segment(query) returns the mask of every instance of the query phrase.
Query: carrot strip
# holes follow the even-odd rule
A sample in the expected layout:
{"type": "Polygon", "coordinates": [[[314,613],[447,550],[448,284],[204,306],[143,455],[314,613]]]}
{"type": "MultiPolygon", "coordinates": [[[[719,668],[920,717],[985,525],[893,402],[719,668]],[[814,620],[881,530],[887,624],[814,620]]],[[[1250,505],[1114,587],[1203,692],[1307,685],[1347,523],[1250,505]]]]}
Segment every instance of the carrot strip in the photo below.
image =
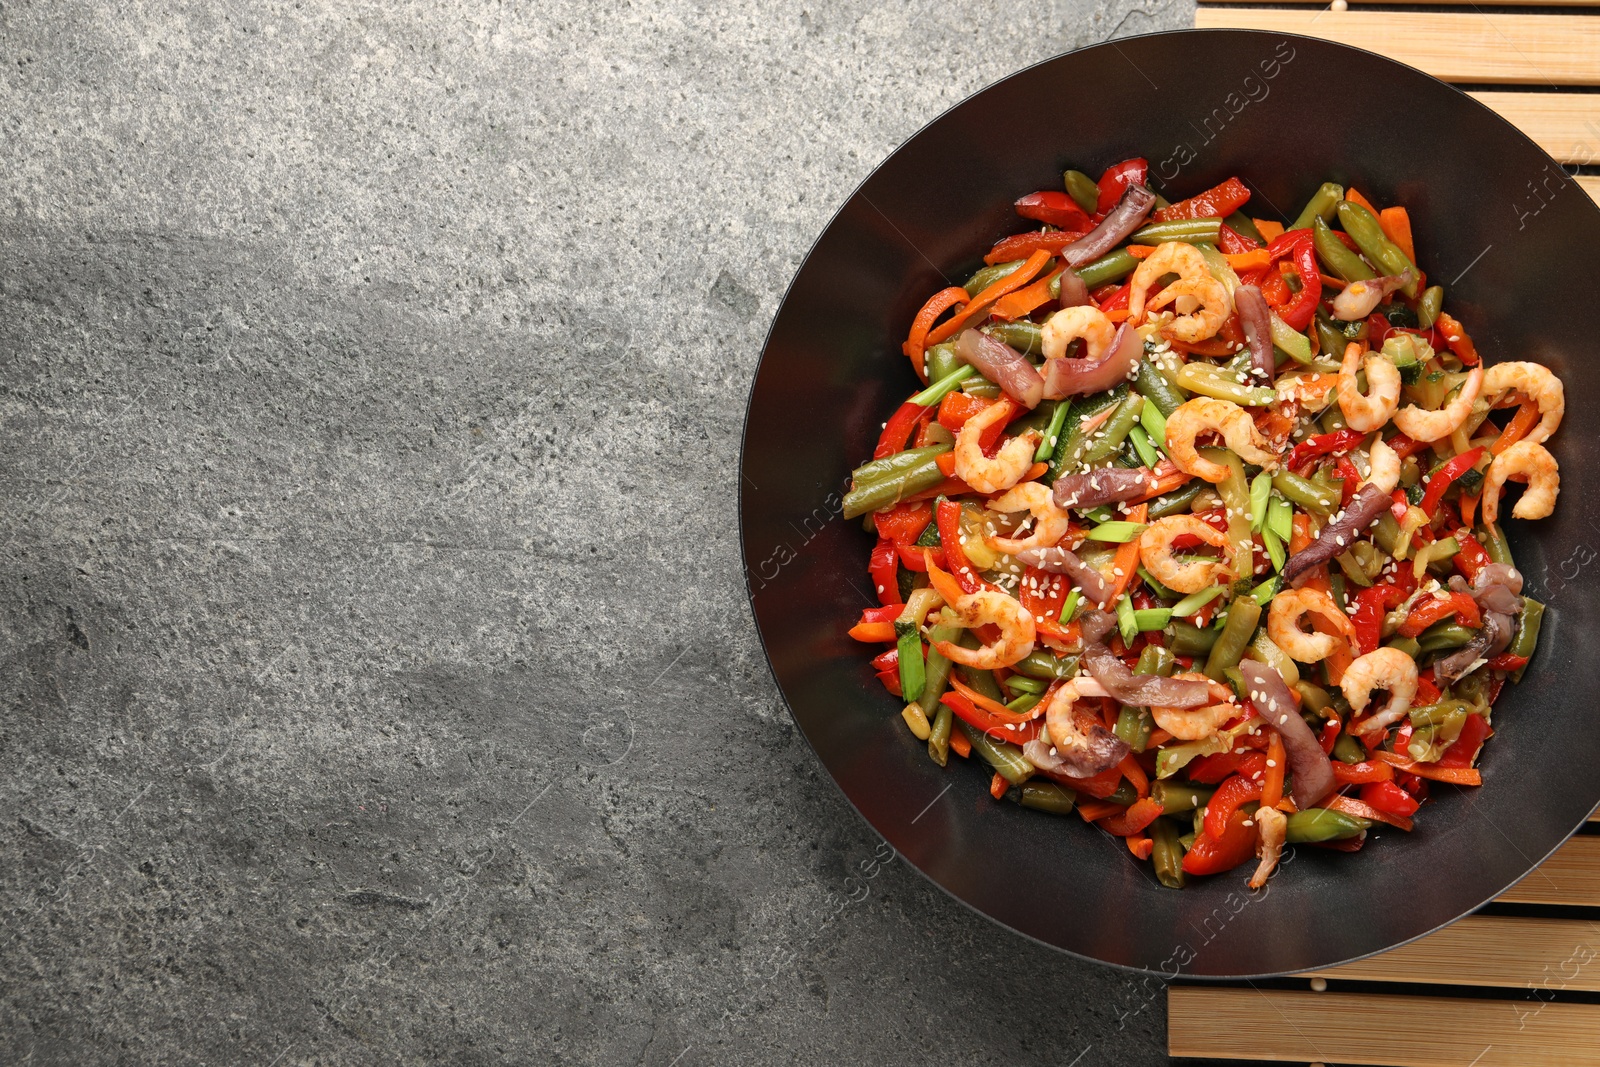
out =
{"type": "Polygon", "coordinates": [[[1411,224],[1407,210],[1402,205],[1383,209],[1378,215],[1380,225],[1388,238],[1399,247],[1414,265],[1416,259],[1411,224]]]}
{"type": "Polygon", "coordinates": [[[1146,743],[1147,751],[1155,750],[1173,738],[1173,735],[1167,731],[1162,729],[1157,729],[1151,733],[1146,743]]]}
{"type": "Polygon", "coordinates": [[[1345,199],[1366,209],[1376,217],[1380,217],[1380,211],[1356,189],[1350,187],[1345,194],[1345,199]]]}
{"type": "Polygon", "coordinates": [[[1052,299],[1049,289],[1051,281],[1058,277],[1060,272],[1054,272],[998,300],[991,310],[991,314],[997,318],[1009,321],[1025,316],[1052,299]]]}
{"type": "Polygon", "coordinates": [[[1080,801],[1076,809],[1082,818],[1087,822],[1092,823],[1108,816],[1125,811],[1124,806],[1103,800],[1090,800],[1088,801],[1080,801]]]}
{"type": "Polygon", "coordinates": [[[964,288],[952,286],[933,295],[923,306],[914,318],[907,340],[903,346],[903,351],[910,359],[919,377],[923,382],[927,381],[924,357],[928,334],[934,323],[945,311],[956,304],[966,302],[968,294],[964,288]]]}
{"type": "Polygon", "coordinates": [[[1194,476],[1181,471],[1159,476],[1148,493],[1139,498],[1139,502],[1145,502],[1172,491],[1188,483],[1194,476]]]}
{"type": "Polygon", "coordinates": [[[1414,823],[1410,818],[1389,814],[1355,798],[1335,794],[1322,802],[1322,807],[1354,817],[1385,823],[1406,831],[1412,831],[1414,823]]]}
{"type": "Polygon", "coordinates": [[[1228,261],[1229,265],[1237,272],[1256,270],[1269,265],[1271,257],[1265,248],[1234,254],[1226,254],[1224,258],[1228,261]]]}
{"type": "Polygon", "coordinates": [[[1156,252],[1156,246],[1131,245],[1124,249],[1128,254],[1137,259],[1145,259],[1156,252]]]}
{"type": "Polygon", "coordinates": [[[951,750],[961,757],[966,758],[970,757],[971,751],[971,745],[970,741],[961,730],[953,730],[950,735],[949,745],[951,750]]]}
{"type": "Polygon", "coordinates": [[[1254,224],[1261,235],[1269,244],[1284,232],[1284,225],[1273,220],[1253,219],[1254,224]]]}
{"type": "MultiPolygon", "coordinates": [[[[1136,538],[1119,546],[1113,559],[1112,570],[1111,592],[1106,604],[1113,604],[1122,596],[1136,574],[1140,559],[1139,548],[1139,539],[1136,538]]],[[[1142,503],[1128,510],[1126,521],[1137,524],[1146,523],[1148,514],[1148,505],[1142,503]]]]}
{"type": "Polygon", "coordinates": [[[1009,787],[1009,783],[1003,775],[996,773],[992,777],[989,790],[992,797],[997,800],[1003,798],[1009,787]]]}
{"type": "Polygon", "coordinates": [[[1536,404],[1529,402],[1523,403],[1496,441],[1490,445],[1490,453],[1498,455],[1513,444],[1525,437],[1538,422],[1541,416],[1536,404]]]}
{"type": "Polygon", "coordinates": [[[930,346],[940,343],[964,329],[982,316],[1002,297],[1030,283],[1053,257],[1046,250],[1037,250],[1017,270],[998,280],[972,298],[958,313],[933,330],[927,337],[926,344],[930,346]]]}
{"type": "Polygon", "coordinates": [[[1139,764],[1131,752],[1120,763],[1118,769],[1134,786],[1139,796],[1143,797],[1149,795],[1149,781],[1148,776],[1139,764]]]}
{"type": "Polygon", "coordinates": [[[1136,834],[1123,838],[1130,852],[1140,860],[1149,860],[1153,852],[1153,838],[1142,834],[1136,834]]]}
{"type": "Polygon", "coordinates": [[[1482,363],[1473,343],[1460,322],[1447,313],[1441,311],[1436,322],[1436,327],[1444,338],[1453,352],[1469,367],[1482,363]]]}
{"type": "Polygon", "coordinates": [[[1283,790],[1286,768],[1286,753],[1284,743],[1280,734],[1273,729],[1268,740],[1266,765],[1260,801],[1262,807],[1274,807],[1283,799],[1283,790]]]}
{"type": "Polygon", "coordinates": [[[1464,494],[1460,500],[1463,524],[1470,529],[1475,525],[1475,516],[1482,494],[1464,494]]]}
{"type": "Polygon", "coordinates": [[[1126,308],[1121,308],[1104,312],[1104,315],[1107,320],[1114,323],[1119,323],[1127,320],[1131,314],[1130,310],[1126,308]]]}
{"type": "Polygon", "coordinates": [[[1469,767],[1460,768],[1450,767],[1441,767],[1434,764],[1420,763],[1400,754],[1379,749],[1372,753],[1374,757],[1399,769],[1429,779],[1459,785],[1478,786],[1482,784],[1481,773],[1477,768],[1469,767]]]}
{"type": "Polygon", "coordinates": [[[952,675],[949,680],[954,688],[979,708],[1005,720],[1009,723],[1034,718],[1044,713],[1046,707],[1042,701],[1027,712],[1019,713],[971,688],[952,675]]]}

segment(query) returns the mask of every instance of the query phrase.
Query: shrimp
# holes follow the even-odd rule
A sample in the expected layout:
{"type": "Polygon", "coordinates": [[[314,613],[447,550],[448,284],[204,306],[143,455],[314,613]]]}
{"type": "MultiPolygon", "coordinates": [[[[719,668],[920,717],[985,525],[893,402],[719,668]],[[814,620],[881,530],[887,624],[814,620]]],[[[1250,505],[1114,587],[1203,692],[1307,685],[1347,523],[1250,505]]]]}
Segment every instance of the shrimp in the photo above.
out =
{"type": "Polygon", "coordinates": [[[1158,727],[1171,733],[1175,739],[1182,741],[1199,740],[1214,734],[1227,722],[1243,713],[1243,708],[1233,702],[1233,693],[1229,688],[1201,674],[1188,672],[1175,675],[1174,678],[1206,682],[1212,698],[1218,702],[1207,706],[1184,709],[1154,706],[1149,710],[1158,727]]]}
{"type": "Polygon", "coordinates": [[[1379,430],[1388,423],[1398,409],[1401,392],[1401,376],[1394,364],[1379,354],[1368,351],[1364,355],[1360,343],[1350,342],[1345,351],[1338,381],[1338,403],[1347,423],[1352,428],[1363,433],[1379,430]],[[1357,385],[1358,366],[1365,370],[1369,392],[1363,396],[1357,385]]]}
{"type": "Polygon", "coordinates": [[[1273,808],[1259,808],[1252,817],[1258,832],[1256,851],[1259,861],[1258,866],[1248,883],[1249,888],[1256,889],[1262,888],[1279,862],[1286,837],[1286,815],[1273,808]]]}
{"type": "Polygon", "coordinates": [[[1541,445],[1553,435],[1564,415],[1564,386],[1560,379],[1542,365],[1529,362],[1507,362],[1490,367],[1485,374],[1482,391],[1491,406],[1495,406],[1508,391],[1515,390],[1529,398],[1539,409],[1542,419],[1522,440],[1541,445]]]}
{"type": "Polygon", "coordinates": [[[1192,515],[1174,515],[1155,520],[1141,534],[1139,540],[1140,558],[1146,569],[1161,583],[1171,589],[1184,594],[1195,593],[1213,584],[1231,582],[1233,574],[1225,562],[1218,560],[1181,561],[1174,556],[1172,546],[1178,536],[1189,535],[1212,547],[1226,549],[1228,542],[1226,534],[1192,515]]]}
{"type": "Polygon", "coordinates": [[[1110,348],[1115,338],[1116,326],[1097,308],[1090,304],[1062,309],[1049,317],[1042,327],[1042,352],[1047,360],[1063,358],[1071,341],[1079,339],[1084,340],[1085,356],[1091,360],[1100,360],[1110,348]]]}
{"type": "Polygon", "coordinates": [[[1008,420],[1015,409],[1003,399],[968,419],[959,431],[954,448],[956,476],[977,492],[986,494],[1004,491],[1017,484],[1031,466],[1040,438],[1039,432],[1031,431],[1008,440],[992,458],[985,456],[981,444],[983,433],[996,423],[1008,420]]]}
{"type": "Polygon", "coordinates": [[[1203,255],[1192,245],[1181,242],[1170,242],[1161,245],[1138,266],[1131,281],[1128,321],[1137,325],[1145,319],[1148,289],[1167,273],[1179,274],[1179,280],[1163,289],[1148,304],[1149,310],[1156,310],[1175,300],[1191,299],[1197,306],[1173,320],[1163,331],[1174,339],[1190,343],[1197,343],[1213,336],[1232,312],[1232,302],[1227,289],[1211,275],[1203,255]]]}
{"type": "Polygon", "coordinates": [[[1033,651],[1037,634],[1035,620],[1018,600],[997,589],[986,588],[963,594],[948,604],[960,625],[969,629],[992,623],[999,629],[1000,635],[996,640],[977,649],[968,649],[951,642],[942,641],[934,643],[938,652],[954,662],[979,669],[990,670],[1011,665],[1023,659],[1033,651]]]}
{"type": "Polygon", "coordinates": [[[1502,487],[1507,480],[1525,483],[1528,487],[1512,509],[1512,516],[1521,519],[1541,519],[1552,513],[1560,488],[1559,464],[1544,445],[1524,440],[1512,445],[1493,459],[1488,468],[1482,491],[1482,514],[1485,522],[1491,524],[1497,521],[1502,487]]]}
{"type": "Polygon", "coordinates": [[[1270,639],[1291,658],[1302,663],[1315,663],[1329,658],[1338,649],[1338,638],[1328,633],[1307,633],[1299,628],[1298,623],[1302,615],[1313,613],[1331,623],[1354,649],[1356,637],[1353,625],[1339,609],[1328,592],[1306,587],[1286,590],[1273,598],[1269,608],[1267,628],[1270,639]]]}
{"type": "Polygon", "coordinates": [[[1200,457],[1196,449],[1196,438],[1208,431],[1220,434],[1229,448],[1245,460],[1269,470],[1278,466],[1278,457],[1268,450],[1269,442],[1262,436],[1248,412],[1232,402],[1197,396],[1183,404],[1167,417],[1165,438],[1168,454],[1180,470],[1215,484],[1225,480],[1230,472],[1228,467],[1200,457]]]}
{"type": "Polygon", "coordinates": [[[1369,473],[1365,483],[1376,487],[1385,494],[1392,493],[1398,484],[1401,468],[1401,462],[1397,453],[1380,436],[1375,438],[1368,452],[1369,464],[1369,473]]]}
{"type": "Polygon", "coordinates": [[[1355,734],[1367,734],[1383,730],[1403,716],[1410,708],[1418,690],[1419,676],[1416,662],[1403,651],[1393,648],[1381,647],[1354,660],[1340,681],[1340,687],[1355,714],[1359,714],[1367,708],[1374,690],[1386,690],[1389,694],[1389,700],[1368,718],[1354,723],[1350,728],[1355,734]]]}
{"type": "Polygon", "coordinates": [[[1017,485],[988,504],[990,510],[1005,513],[1027,510],[1033,515],[1034,525],[1030,535],[1021,538],[995,537],[991,539],[992,546],[1011,556],[1030,548],[1045,548],[1055,545],[1070,531],[1070,514],[1055,505],[1051,488],[1040,482],[1027,482],[1017,485]]]}
{"type": "Polygon", "coordinates": [[[1448,436],[1466,421],[1480,392],[1484,379],[1484,369],[1481,364],[1472,368],[1455,397],[1443,407],[1434,411],[1425,410],[1413,404],[1400,408],[1393,416],[1394,425],[1412,439],[1421,442],[1433,442],[1448,436]]]}
{"type": "Polygon", "coordinates": [[[1094,774],[1116,764],[1128,751],[1127,746],[1100,722],[1096,716],[1077,706],[1079,700],[1096,696],[1106,696],[1105,692],[1092,677],[1081,675],[1060,685],[1048,698],[1045,713],[1045,732],[1053,748],[1050,754],[1074,766],[1073,773],[1094,774]]]}

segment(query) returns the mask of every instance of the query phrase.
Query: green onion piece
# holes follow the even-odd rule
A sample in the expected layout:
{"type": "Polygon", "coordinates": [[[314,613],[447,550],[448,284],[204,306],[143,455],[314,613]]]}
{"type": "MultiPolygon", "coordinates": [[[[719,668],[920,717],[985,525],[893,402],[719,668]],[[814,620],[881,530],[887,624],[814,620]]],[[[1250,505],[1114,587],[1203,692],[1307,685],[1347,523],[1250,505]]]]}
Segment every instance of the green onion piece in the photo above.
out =
{"type": "Polygon", "coordinates": [[[1043,693],[1048,686],[1043,680],[1031,678],[1021,674],[1014,674],[1009,676],[1001,683],[1004,689],[1015,691],[1019,693],[1043,693]]]}
{"type": "Polygon", "coordinates": [[[1125,644],[1131,643],[1139,631],[1135,612],[1132,606],[1130,597],[1124,595],[1117,604],[1116,613],[1119,628],[1125,644]]]}
{"type": "Polygon", "coordinates": [[[910,398],[910,402],[923,406],[930,406],[939,402],[949,393],[958,387],[963,382],[977,373],[972,366],[962,366],[931,385],[923,391],[910,398]]]}
{"type": "Polygon", "coordinates": [[[1261,583],[1250,592],[1250,596],[1262,607],[1266,607],[1278,591],[1281,585],[1281,579],[1280,575],[1274,575],[1261,583]]]}
{"type": "Polygon", "coordinates": [[[1250,513],[1252,530],[1259,532],[1264,528],[1268,510],[1268,504],[1272,486],[1270,473],[1263,471],[1253,479],[1250,488],[1250,513]]]}
{"type": "Polygon", "coordinates": [[[1215,585],[1198,591],[1185,597],[1171,607],[1171,616],[1179,618],[1192,616],[1212,601],[1226,592],[1225,586],[1215,585]]]}
{"type": "Polygon", "coordinates": [[[1144,580],[1154,595],[1163,599],[1173,599],[1179,595],[1163,585],[1142,565],[1136,568],[1137,575],[1144,580]]]}
{"type": "MultiPolygon", "coordinates": [[[[1130,429],[1128,437],[1145,466],[1151,468],[1155,468],[1161,459],[1145,430],[1138,425],[1130,429]]],[[[1145,405],[1150,408],[1154,405],[1145,405]]]]}
{"type": "Polygon", "coordinates": [[[1272,529],[1262,530],[1262,540],[1270,558],[1275,572],[1281,572],[1287,558],[1283,542],[1272,529]]]}
{"type": "Polygon", "coordinates": [[[1097,522],[1097,523],[1109,521],[1115,513],[1113,509],[1108,505],[1103,505],[1098,507],[1082,511],[1082,514],[1086,521],[1097,522]]]}
{"type": "Polygon", "coordinates": [[[1173,616],[1173,609],[1163,608],[1153,608],[1149,609],[1137,609],[1132,612],[1136,630],[1140,632],[1161,630],[1170,622],[1173,616]]]}
{"type": "Polygon", "coordinates": [[[921,636],[918,628],[913,624],[897,624],[898,638],[898,657],[899,673],[904,699],[909,702],[918,700],[922,694],[925,681],[925,671],[921,636]]]}
{"type": "Polygon", "coordinates": [[[1266,527],[1286,543],[1292,539],[1293,522],[1293,509],[1289,501],[1282,497],[1274,494],[1269,501],[1266,527]]]}
{"type": "Polygon", "coordinates": [[[1034,462],[1049,462],[1053,455],[1064,426],[1065,421],[1072,404],[1069,398],[1057,403],[1035,454],[1034,462]]]}
{"type": "Polygon", "coordinates": [[[1140,417],[1141,424],[1153,442],[1158,442],[1164,449],[1166,434],[1166,419],[1155,403],[1149,403],[1143,406],[1140,417]]]}
{"type": "Polygon", "coordinates": [[[1138,537],[1146,528],[1144,524],[1122,521],[1101,522],[1085,535],[1086,539],[1110,543],[1127,543],[1138,537]]]}
{"type": "Polygon", "coordinates": [[[1063,604],[1059,618],[1059,622],[1064,625],[1071,621],[1081,600],[1081,591],[1075,588],[1070,591],[1063,604]]]}

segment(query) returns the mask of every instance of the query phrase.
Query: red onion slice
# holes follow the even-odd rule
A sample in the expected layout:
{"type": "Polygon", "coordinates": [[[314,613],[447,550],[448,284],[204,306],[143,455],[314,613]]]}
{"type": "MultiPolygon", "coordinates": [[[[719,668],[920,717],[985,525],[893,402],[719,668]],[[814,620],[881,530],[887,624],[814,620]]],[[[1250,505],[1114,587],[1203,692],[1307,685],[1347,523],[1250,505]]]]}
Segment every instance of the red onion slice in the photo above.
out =
{"type": "Polygon", "coordinates": [[[1043,398],[1059,400],[1069,396],[1105,391],[1128,379],[1136,367],[1143,352],[1143,342],[1136,331],[1125,322],[1119,328],[1107,353],[1099,360],[1064,358],[1048,360],[1045,368],[1043,398]]]}
{"type": "Polygon", "coordinates": [[[1316,541],[1289,559],[1281,571],[1285,583],[1294,584],[1313,568],[1342,554],[1391,504],[1391,497],[1376,485],[1368,484],[1361,487],[1344,510],[1339,513],[1323,528],[1316,541]]]}
{"type": "Polygon", "coordinates": [[[1242,285],[1234,291],[1235,306],[1250,348],[1252,368],[1261,380],[1260,384],[1270,383],[1276,370],[1276,360],[1271,335],[1271,312],[1260,289],[1252,285],[1242,285]]]}
{"type": "Polygon", "coordinates": [[[1155,483],[1155,476],[1147,467],[1131,468],[1109,467],[1085,473],[1064,475],[1053,484],[1053,499],[1058,508],[1090,508],[1109,503],[1126,501],[1147,494],[1155,483]]]}
{"type": "Polygon", "coordinates": [[[1118,765],[1131,751],[1131,747],[1082,709],[1075,709],[1074,722],[1079,734],[1079,742],[1069,747],[1053,746],[1043,735],[1023,745],[1023,756],[1038,769],[1048,774],[1056,774],[1079,778],[1092,777],[1118,765]]]}
{"type": "Polygon", "coordinates": [[[1447,685],[1468,674],[1479,660],[1492,658],[1508,647],[1514,633],[1513,616],[1498,611],[1486,610],[1483,614],[1483,626],[1468,644],[1455,652],[1434,662],[1434,672],[1438,682],[1443,685],[1447,685]]]}
{"type": "Polygon", "coordinates": [[[1208,682],[1189,679],[1169,678],[1158,675],[1137,675],[1103,644],[1087,640],[1081,662],[1112,698],[1127,706],[1157,706],[1184,709],[1213,703],[1208,682]]]}
{"type": "Polygon", "coordinates": [[[1110,595],[1111,589],[1101,574],[1078,557],[1071,550],[1058,546],[1025,549],[1015,557],[1025,564],[1053,573],[1060,573],[1068,575],[1085,596],[1096,604],[1103,606],[1110,595]]]}
{"type": "Polygon", "coordinates": [[[1063,271],[1060,277],[1059,306],[1063,309],[1071,307],[1087,305],[1090,301],[1087,285],[1075,271],[1069,268],[1063,271]]]}
{"type": "Polygon", "coordinates": [[[1033,366],[1021,353],[995,338],[978,330],[968,329],[961,333],[955,344],[957,355],[1016,400],[1031,410],[1043,398],[1044,380],[1033,366]]]}
{"type": "Polygon", "coordinates": [[[1309,726],[1305,723],[1281,675],[1268,665],[1252,660],[1243,660],[1239,668],[1246,681],[1250,702],[1264,721],[1278,731],[1283,741],[1292,778],[1292,798],[1297,808],[1303,810],[1314,805],[1330,793],[1336,784],[1330,760],[1309,726]]]}
{"type": "Polygon", "coordinates": [[[1522,599],[1523,577],[1515,568],[1505,564],[1489,563],[1481,569],[1470,586],[1461,576],[1450,577],[1449,584],[1451,590],[1470,594],[1481,608],[1510,615],[1522,612],[1524,608],[1522,599]]]}
{"type": "Polygon", "coordinates": [[[1104,256],[1142,225],[1156,200],[1155,193],[1141,185],[1129,185],[1116,205],[1094,229],[1078,241],[1066,247],[1061,254],[1068,267],[1076,267],[1104,256]]]}
{"type": "Polygon", "coordinates": [[[1109,634],[1117,629],[1117,621],[1114,615],[1107,611],[1097,609],[1083,612],[1079,618],[1081,635],[1084,642],[1090,644],[1100,642],[1109,634]]]}

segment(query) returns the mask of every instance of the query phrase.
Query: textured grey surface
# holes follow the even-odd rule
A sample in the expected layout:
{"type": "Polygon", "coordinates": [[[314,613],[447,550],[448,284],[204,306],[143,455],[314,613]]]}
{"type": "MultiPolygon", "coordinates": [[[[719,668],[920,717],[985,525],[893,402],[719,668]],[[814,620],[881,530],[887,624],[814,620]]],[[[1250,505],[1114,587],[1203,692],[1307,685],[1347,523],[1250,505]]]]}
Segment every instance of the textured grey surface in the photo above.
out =
{"type": "Polygon", "coordinates": [[[1135,11],[1094,3],[839,7],[420,3],[6,3],[0,4],[0,490],[0,1035],[0,1061],[46,1064],[159,1063],[968,1063],[1145,1064],[1164,1060],[1159,989],[1029,944],[972,917],[891,856],[820,773],[774,690],[745,603],[732,510],[742,408],[767,322],[810,240],[869,168],[937,111],[1018,66],[1105,36],[1187,24],[1188,3],[1135,11]]]}

